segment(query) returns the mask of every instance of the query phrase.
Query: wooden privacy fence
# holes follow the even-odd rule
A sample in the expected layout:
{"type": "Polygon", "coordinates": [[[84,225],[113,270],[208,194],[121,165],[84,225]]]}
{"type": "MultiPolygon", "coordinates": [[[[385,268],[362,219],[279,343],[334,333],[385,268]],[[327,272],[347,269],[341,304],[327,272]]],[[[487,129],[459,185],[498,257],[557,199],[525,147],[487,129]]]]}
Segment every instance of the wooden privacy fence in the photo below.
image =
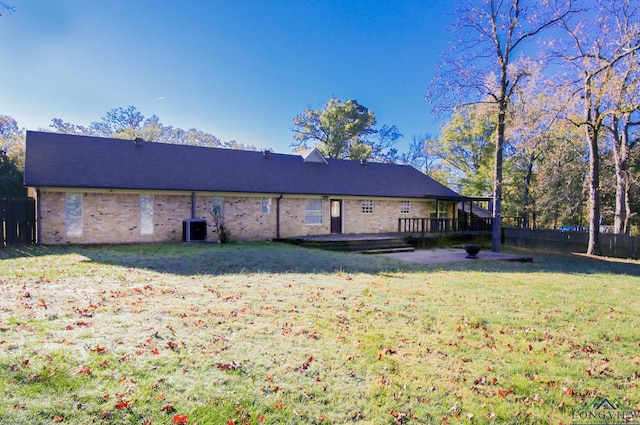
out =
{"type": "MultiPolygon", "coordinates": [[[[537,229],[513,227],[503,227],[502,239],[504,244],[546,250],[567,252],[584,253],[587,249],[589,237],[587,232],[571,231],[563,231],[548,229],[537,229]]],[[[622,234],[599,233],[598,254],[610,257],[640,259],[640,237],[634,237],[622,234]]]]}
{"type": "Polygon", "coordinates": [[[36,219],[35,204],[35,200],[30,198],[0,198],[0,246],[20,244],[30,244],[35,243],[36,237],[36,227],[35,223],[36,219]]]}

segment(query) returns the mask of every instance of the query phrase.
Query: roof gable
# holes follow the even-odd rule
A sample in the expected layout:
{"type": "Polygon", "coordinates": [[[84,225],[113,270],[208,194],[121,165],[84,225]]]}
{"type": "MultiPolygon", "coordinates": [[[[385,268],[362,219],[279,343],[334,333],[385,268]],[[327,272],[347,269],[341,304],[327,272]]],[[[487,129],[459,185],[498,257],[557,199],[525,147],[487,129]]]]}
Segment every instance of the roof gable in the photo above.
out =
{"type": "Polygon", "coordinates": [[[317,148],[312,148],[297,152],[302,156],[304,162],[311,162],[328,164],[327,160],[324,157],[317,148]]]}
{"type": "Polygon", "coordinates": [[[107,189],[198,191],[350,196],[461,199],[460,195],[410,166],[323,158],[319,163],[317,154],[312,152],[301,160],[301,154],[265,154],[261,152],[199,147],[149,142],[143,143],[127,140],[28,131],[25,166],[25,184],[34,187],[63,187],[107,189]]]}

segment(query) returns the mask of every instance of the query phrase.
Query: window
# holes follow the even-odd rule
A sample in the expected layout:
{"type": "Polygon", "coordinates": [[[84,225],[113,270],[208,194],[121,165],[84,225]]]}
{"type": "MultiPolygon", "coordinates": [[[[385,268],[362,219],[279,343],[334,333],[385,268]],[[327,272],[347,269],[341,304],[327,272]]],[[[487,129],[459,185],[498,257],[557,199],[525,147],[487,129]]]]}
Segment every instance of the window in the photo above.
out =
{"type": "Polygon", "coordinates": [[[66,198],[65,202],[66,206],[66,232],[67,236],[83,236],[83,221],[82,216],[83,210],[82,193],[72,192],[74,193],[66,193],[66,198]]]}
{"type": "Polygon", "coordinates": [[[365,214],[373,214],[373,201],[371,200],[363,200],[362,203],[362,213],[365,214]]]}
{"type": "Polygon", "coordinates": [[[323,224],[323,210],[322,199],[308,199],[306,203],[306,224],[323,224]]]}
{"type": "Polygon", "coordinates": [[[224,198],[222,197],[213,197],[212,202],[212,213],[215,215],[220,216],[224,215],[224,198]]]}
{"type": "Polygon", "coordinates": [[[271,212],[271,205],[272,199],[270,198],[262,198],[261,201],[261,210],[262,214],[270,214],[271,212]]]}
{"type": "Polygon", "coordinates": [[[437,205],[436,207],[436,202],[431,203],[431,218],[446,218],[448,217],[447,206],[446,202],[442,201],[437,201],[437,205]]]}
{"type": "Polygon", "coordinates": [[[140,195],[140,235],[152,235],[154,232],[154,195],[140,195]]]}
{"type": "Polygon", "coordinates": [[[410,214],[411,212],[411,201],[401,201],[400,212],[402,214],[410,214]]]}

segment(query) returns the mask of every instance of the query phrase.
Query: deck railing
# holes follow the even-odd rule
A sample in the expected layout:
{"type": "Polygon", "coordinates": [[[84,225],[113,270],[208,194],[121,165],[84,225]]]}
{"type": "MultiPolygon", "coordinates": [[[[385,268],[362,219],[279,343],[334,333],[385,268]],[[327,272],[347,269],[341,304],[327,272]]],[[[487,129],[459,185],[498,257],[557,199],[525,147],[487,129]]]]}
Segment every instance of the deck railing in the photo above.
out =
{"type": "Polygon", "coordinates": [[[445,234],[453,232],[466,232],[491,231],[492,227],[493,218],[404,218],[400,218],[398,222],[398,233],[422,234],[445,234]]]}

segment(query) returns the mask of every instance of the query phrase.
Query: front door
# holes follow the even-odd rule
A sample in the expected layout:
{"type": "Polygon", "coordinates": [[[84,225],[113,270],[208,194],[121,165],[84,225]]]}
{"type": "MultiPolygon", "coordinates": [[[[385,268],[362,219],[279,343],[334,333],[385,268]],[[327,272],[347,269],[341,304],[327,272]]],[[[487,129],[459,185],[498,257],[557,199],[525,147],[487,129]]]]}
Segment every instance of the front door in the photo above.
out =
{"type": "Polygon", "coordinates": [[[330,205],[330,214],[331,218],[330,229],[331,233],[342,233],[342,200],[331,200],[330,205]]]}

